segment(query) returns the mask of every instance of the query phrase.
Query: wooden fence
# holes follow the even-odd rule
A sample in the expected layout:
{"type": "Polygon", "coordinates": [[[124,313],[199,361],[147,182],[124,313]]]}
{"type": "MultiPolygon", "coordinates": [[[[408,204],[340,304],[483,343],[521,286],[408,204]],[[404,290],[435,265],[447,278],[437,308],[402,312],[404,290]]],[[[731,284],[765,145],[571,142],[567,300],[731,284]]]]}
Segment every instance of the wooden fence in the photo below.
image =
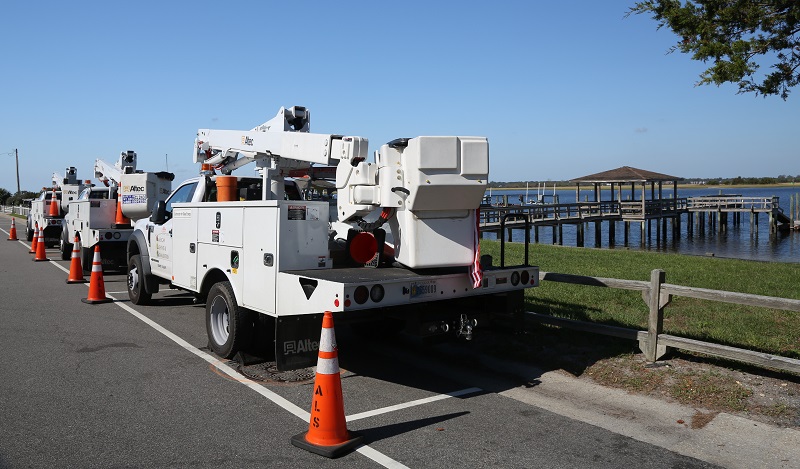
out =
{"type": "Polygon", "coordinates": [[[3,213],[20,215],[24,216],[28,216],[30,209],[29,207],[13,206],[6,206],[2,205],[4,206],[0,206],[0,210],[3,213]]]}
{"type": "Polygon", "coordinates": [[[527,311],[527,316],[538,322],[589,332],[636,340],[648,361],[655,362],[667,352],[667,346],[680,349],[800,374],[800,360],[665,334],[663,332],[664,309],[671,301],[673,295],[722,302],[800,312],[800,300],[773,297],[674,285],[665,283],[665,271],[656,269],[652,271],[650,281],[640,281],[592,277],[546,272],[540,272],[540,280],[592,286],[640,291],[649,310],[647,331],[605,325],[562,318],[527,311]]]}

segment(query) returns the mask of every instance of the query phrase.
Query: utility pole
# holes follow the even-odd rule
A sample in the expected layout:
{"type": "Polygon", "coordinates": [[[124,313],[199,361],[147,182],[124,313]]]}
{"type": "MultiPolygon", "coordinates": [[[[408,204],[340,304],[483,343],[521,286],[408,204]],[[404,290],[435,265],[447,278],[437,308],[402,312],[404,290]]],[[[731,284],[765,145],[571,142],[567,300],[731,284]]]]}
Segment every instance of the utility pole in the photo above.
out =
{"type": "Polygon", "coordinates": [[[16,168],[17,188],[17,195],[18,197],[21,192],[20,187],[19,172],[18,151],[18,149],[15,149],[16,168]]]}

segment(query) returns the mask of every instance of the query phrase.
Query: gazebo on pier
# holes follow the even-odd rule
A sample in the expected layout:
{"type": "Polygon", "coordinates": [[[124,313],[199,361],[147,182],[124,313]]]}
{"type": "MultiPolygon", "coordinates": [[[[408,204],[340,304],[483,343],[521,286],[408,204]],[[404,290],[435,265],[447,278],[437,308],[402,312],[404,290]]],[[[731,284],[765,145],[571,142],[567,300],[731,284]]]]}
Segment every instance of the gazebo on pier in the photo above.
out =
{"type": "MultiPolygon", "coordinates": [[[[677,196],[677,184],[682,178],[627,166],[618,168],[569,180],[576,184],[576,201],[581,202],[581,186],[591,186],[591,201],[600,203],[602,208],[604,202],[616,207],[624,224],[624,237],[627,245],[629,235],[630,223],[641,223],[642,242],[650,236],[650,222],[654,219],[662,221],[663,237],[666,238],[666,220],[670,217],[673,221],[673,227],[679,229],[681,210],[685,210],[685,201],[681,202],[677,196]],[[671,197],[664,199],[664,183],[672,185],[671,197]],[[604,197],[604,187],[609,187],[608,198],[604,197]],[[646,197],[649,187],[650,197],[646,197]],[[637,200],[637,192],[641,197],[637,200]],[[623,193],[627,195],[623,200],[623,193]]],[[[598,239],[601,228],[600,221],[595,221],[596,238],[598,239]]],[[[611,222],[609,228],[609,236],[613,241],[615,224],[611,222]]],[[[601,208],[601,212],[609,212],[601,208]]]]}

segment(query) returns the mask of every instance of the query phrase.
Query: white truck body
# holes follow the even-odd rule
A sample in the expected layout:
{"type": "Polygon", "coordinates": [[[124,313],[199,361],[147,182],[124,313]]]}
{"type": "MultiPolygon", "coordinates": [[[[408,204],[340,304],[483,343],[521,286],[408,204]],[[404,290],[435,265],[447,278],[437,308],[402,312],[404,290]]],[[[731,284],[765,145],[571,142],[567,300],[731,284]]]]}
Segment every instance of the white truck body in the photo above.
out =
{"type": "Polygon", "coordinates": [[[126,251],[127,242],[133,230],[129,220],[136,220],[148,216],[157,201],[166,199],[171,190],[171,178],[169,173],[147,173],[136,170],[136,152],[128,151],[122,153],[118,162],[113,166],[98,159],[95,164],[95,176],[107,185],[106,187],[88,187],[84,189],[65,217],[65,227],[61,239],[61,257],[66,260],[70,257],[76,235],[81,243],[82,265],[85,271],[89,270],[95,245],[100,245],[103,269],[123,269],[127,266],[126,251]],[[117,217],[119,209],[126,219],[117,217]]]}
{"type": "Polygon", "coordinates": [[[50,217],[50,205],[54,193],[59,204],[62,195],[60,190],[56,191],[49,189],[42,192],[36,199],[31,202],[31,209],[28,216],[26,230],[27,238],[30,242],[33,236],[35,227],[38,226],[45,243],[49,248],[57,243],[61,232],[63,220],[63,214],[56,217],[50,217]]]}
{"type": "Polygon", "coordinates": [[[393,318],[406,321],[426,336],[454,331],[469,338],[476,321],[465,310],[521,308],[524,289],[538,286],[538,268],[529,265],[476,270],[478,233],[476,217],[488,178],[488,142],[482,137],[421,137],[395,141],[381,147],[373,164],[365,161],[366,139],[309,134],[307,122],[289,129],[290,116],[307,115],[304,108],[282,109],[274,120],[247,132],[199,130],[196,160],[226,173],[254,161],[262,175],[255,185],[238,177],[233,198],[217,200],[223,180],[229,188],[231,176],[202,176],[182,183],[163,204],[158,205],[150,218],[137,221],[128,248],[128,290],[132,303],[148,303],[160,284],[193,292],[206,306],[209,341],[213,351],[227,358],[241,350],[239,343],[247,342],[248,330],[261,322],[258,317],[270,318],[274,327],[274,351],[279,370],[311,365],[316,358],[314,350],[298,350],[299,345],[318,336],[322,312],[332,311],[345,320],[393,318]],[[285,200],[282,175],[310,163],[336,164],[336,197],[330,201],[285,200]],[[363,261],[354,252],[357,238],[365,236],[373,246],[363,261]],[[377,223],[361,219],[381,207],[382,211],[377,223]],[[431,301],[441,305],[432,312],[427,306],[431,301]],[[388,221],[390,236],[379,228],[388,221]],[[347,233],[335,233],[341,226],[350,227],[347,233]],[[344,254],[337,248],[346,243],[344,254]]]}

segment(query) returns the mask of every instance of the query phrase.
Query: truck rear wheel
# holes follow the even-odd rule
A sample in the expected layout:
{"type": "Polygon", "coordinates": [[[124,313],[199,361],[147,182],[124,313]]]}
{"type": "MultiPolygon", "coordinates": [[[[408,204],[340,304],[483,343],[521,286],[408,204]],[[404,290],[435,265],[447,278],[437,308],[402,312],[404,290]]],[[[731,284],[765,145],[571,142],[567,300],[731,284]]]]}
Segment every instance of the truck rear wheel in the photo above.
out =
{"type": "Polygon", "coordinates": [[[214,283],[209,292],[206,304],[206,319],[207,333],[211,350],[220,357],[228,359],[233,357],[238,351],[246,348],[253,331],[253,325],[250,313],[237,305],[230,281],[214,283]]]}
{"type": "Polygon", "coordinates": [[[71,257],[71,253],[73,249],[73,244],[67,241],[67,233],[62,231],[62,235],[60,238],[60,243],[59,248],[62,260],[70,260],[71,257]]]}
{"type": "Polygon", "coordinates": [[[129,299],[133,304],[140,305],[144,305],[150,302],[152,295],[146,291],[145,286],[146,278],[142,266],[141,256],[137,254],[131,257],[128,262],[127,269],[127,282],[129,299]]]}
{"type": "Polygon", "coordinates": [[[81,257],[83,273],[86,277],[91,274],[93,259],[93,253],[94,249],[92,248],[81,246],[81,257]]]}

